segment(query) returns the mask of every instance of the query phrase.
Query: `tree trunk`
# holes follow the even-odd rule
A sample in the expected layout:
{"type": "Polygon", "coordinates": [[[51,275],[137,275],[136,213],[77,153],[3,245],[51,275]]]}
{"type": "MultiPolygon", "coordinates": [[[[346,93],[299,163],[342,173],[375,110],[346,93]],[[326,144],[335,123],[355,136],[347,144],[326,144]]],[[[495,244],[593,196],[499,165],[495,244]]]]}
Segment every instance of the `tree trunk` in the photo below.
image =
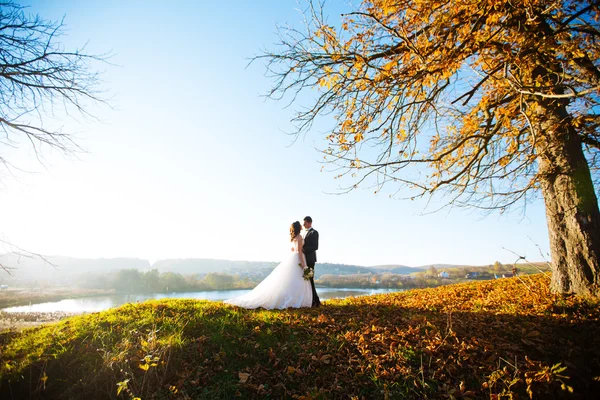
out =
{"type": "Polygon", "coordinates": [[[552,275],[551,288],[553,292],[572,293],[584,295],[599,295],[600,279],[600,212],[590,173],[589,166],[583,152],[581,140],[572,125],[565,106],[557,102],[543,101],[534,108],[537,115],[539,139],[536,147],[539,158],[539,175],[543,197],[545,202],[552,262],[552,275]]]}

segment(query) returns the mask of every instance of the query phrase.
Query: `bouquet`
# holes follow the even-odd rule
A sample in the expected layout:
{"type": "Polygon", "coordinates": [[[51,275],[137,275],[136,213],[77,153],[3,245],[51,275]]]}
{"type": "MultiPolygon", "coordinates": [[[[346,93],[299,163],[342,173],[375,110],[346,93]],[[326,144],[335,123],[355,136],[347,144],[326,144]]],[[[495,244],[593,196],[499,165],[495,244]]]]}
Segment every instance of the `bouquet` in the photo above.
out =
{"type": "Polygon", "coordinates": [[[314,270],[307,267],[302,267],[302,264],[300,263],[297,265],[301,268],[303,268],[303,277],[305,280],[309,280],[314,277],[314,270]]]}
{"type": "Polygon", "coordinates": [[[309,280],[314,277],[314,270],[310,268],[306,267],[303,270],[303,277],[305,280],[309,280]]]}

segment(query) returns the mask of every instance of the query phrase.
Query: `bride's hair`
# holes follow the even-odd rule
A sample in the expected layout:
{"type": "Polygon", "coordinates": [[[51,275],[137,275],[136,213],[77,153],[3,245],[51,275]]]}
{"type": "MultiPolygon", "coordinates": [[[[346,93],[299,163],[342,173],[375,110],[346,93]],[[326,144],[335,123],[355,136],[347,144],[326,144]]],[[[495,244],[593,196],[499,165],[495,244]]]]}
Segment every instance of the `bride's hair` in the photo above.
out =
{"type": "Polygon", "coordinates": [[[296,221],[292,223],[290,227],[290,236],[292,242],[298,234],[300,234],[301,229],[301,225],[299,221],[296,221]]]}

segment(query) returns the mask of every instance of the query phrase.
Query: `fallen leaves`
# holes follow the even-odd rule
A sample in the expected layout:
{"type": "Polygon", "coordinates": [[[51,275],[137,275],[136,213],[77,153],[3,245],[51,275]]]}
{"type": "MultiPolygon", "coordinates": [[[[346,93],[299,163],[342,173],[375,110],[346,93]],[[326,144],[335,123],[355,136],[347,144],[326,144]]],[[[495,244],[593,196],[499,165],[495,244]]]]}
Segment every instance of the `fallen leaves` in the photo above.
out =
{"type": "Polygon", "coordinates": [[[238,375],[239,379],[239,383],[246,383],[250,377],[251,375],[252,374],[241,372],[239,372],[238,375]]]}

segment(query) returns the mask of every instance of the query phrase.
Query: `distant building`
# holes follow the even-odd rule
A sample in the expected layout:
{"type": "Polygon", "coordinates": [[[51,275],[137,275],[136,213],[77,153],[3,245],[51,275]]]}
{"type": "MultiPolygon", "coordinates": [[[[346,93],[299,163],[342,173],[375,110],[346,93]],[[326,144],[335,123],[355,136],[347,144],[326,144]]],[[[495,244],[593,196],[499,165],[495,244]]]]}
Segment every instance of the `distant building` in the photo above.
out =
{"type": "Polygon", "coordinates": [[[480,272],[470,272],[466,274],[465,278],[468,279],[476,279],[480,277],[480,272]]]}
{"type": "Polygon", "coordinates": [[[448,272],[447,271],[443,271],[438,274],[438,277],[443,278],[449,278],[450,276],[448,272]]]}
{"type": "Polygon", "coordinates": [[[0,285],[0,290],[6,290],[8,289],[8,285],[0,285]]]}

